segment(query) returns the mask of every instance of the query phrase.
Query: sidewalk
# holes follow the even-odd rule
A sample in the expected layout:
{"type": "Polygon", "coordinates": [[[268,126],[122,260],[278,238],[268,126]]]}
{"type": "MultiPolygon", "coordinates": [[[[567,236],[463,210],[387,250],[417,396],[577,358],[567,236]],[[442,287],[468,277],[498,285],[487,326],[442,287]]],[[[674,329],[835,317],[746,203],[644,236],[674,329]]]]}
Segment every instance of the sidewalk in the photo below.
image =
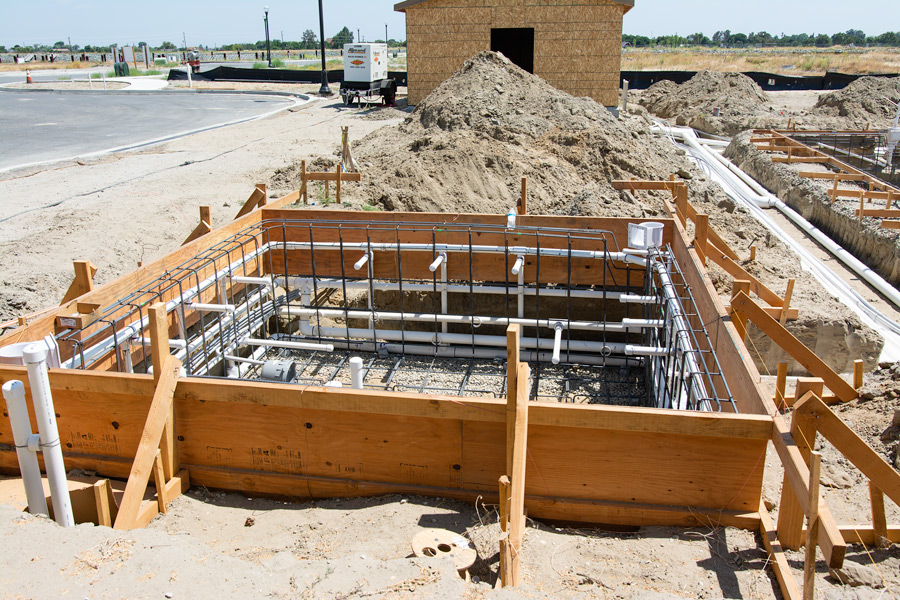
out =
{"type": "Polygon", "coordinates": [[[122,89],[122,91],[152,91],[164,89],[168,86],[168,81],[152,77],[142,76],[144,77],[124,77],[108,78],[107,81],[114,82],[120,82],[129,84],[128,87],[122,89]]]}

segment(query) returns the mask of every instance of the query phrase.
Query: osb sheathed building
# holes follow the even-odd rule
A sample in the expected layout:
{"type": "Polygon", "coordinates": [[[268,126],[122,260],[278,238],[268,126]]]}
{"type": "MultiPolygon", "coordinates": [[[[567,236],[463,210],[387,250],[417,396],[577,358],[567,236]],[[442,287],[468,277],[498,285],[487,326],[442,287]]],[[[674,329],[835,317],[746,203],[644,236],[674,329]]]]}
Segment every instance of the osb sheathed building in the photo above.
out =
{"type": "Polygon", "coordinates": [[[634,6],[634,0],[408,0],[395,5],[395,10],[406,13],[408,61],[409,102],[416,105],[473,55],[487,49],[501,52],[521,67],[543,78],[556,87],[577,96],[588,96],[607,106],[617,105],[620,71],[623,14],[634,6]]]}

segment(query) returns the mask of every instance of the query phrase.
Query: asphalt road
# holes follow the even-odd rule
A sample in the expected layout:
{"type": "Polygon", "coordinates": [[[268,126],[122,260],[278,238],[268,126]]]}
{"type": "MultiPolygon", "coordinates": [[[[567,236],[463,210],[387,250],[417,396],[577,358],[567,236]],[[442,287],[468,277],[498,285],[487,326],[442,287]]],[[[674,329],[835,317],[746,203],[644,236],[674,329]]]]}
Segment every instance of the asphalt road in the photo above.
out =
{"type": "Polygon", "coordinates": [[[140,93],[112,95],[101,93],[32,92],[26,93],[0,91],[0,170],[42,162],[82,156],[115,148],[129,147],[203,128],[207,128],[241,119],[247,119],[280,109],[294,103],[290,98],[273,96],[169,93],[147,94],[140,93]]]}

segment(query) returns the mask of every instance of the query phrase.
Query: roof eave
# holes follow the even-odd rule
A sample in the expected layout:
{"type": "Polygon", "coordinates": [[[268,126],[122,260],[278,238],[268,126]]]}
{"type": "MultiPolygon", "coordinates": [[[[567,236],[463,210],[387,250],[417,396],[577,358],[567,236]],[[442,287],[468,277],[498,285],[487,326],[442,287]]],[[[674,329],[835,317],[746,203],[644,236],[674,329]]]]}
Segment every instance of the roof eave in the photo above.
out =
{"type": "MultiPolygon", "coordinates": [[[[427,1],[429,0],[406,0],[395,5],[393,9],[397,12],[405,12],[407,8],[427,1]]],[[[623,14],[631,10],[634,6],[635,0],[611,0],[625,6],[623,14]]]]}

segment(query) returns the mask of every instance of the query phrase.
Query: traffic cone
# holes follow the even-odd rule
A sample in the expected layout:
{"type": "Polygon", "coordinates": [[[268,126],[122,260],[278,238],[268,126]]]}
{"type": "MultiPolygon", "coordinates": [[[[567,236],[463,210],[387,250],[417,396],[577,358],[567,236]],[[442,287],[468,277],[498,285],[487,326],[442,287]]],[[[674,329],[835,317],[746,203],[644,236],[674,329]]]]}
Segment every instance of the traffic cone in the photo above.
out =
{"type": "Polygon", "coordinates": [[[33,80],[30,73],[30,70],[26,70],[26,83],[28,84],[32,84],[33,82],[33,80]]]}

